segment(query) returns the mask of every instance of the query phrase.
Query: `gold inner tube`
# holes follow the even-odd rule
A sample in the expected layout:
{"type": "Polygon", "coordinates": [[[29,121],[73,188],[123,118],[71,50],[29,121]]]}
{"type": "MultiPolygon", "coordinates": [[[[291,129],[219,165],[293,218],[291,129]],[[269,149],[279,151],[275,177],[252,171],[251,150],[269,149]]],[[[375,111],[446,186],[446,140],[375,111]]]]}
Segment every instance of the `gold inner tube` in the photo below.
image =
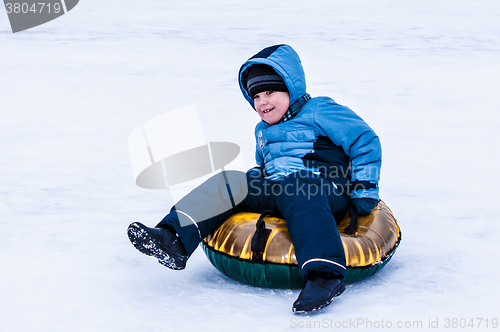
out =
{"type": "MultiPolygon", "coordinates": [[[[340,233],[345,253],[348,267],[364,267],[381,261],[394,247],[398,240],[400,230],[395,218],[391,211],[384,202],[381,201],[369,216],[358,216],[358,231],[356,235],[348,235],[340,233]]],[[[251,241],[256,229],[256,223],[260,214],[244,212],[232,215],[213,233],[204,239],[205,244],[216,250],[235,257],[250,260],[252,256],[251,241]]],[[[268,262],[275,263],[297,264],[294,248],[287,229],[285,220],[273,217],[265,217],[266,228],[271,230],[264,253],[263,260],[268,262]]],[[[348,213],[337,227],[340,232],[349,224],[350,217],[348,213]]]]}

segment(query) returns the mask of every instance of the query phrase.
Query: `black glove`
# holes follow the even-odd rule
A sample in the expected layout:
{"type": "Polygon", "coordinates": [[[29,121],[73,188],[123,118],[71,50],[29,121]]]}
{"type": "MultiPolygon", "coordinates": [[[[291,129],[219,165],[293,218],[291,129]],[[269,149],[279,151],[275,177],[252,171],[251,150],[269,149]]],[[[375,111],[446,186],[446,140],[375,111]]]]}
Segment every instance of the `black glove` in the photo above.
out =
{"type": "MultiPolygon", "coordinates": [[[[351,208],[353,207],[357,210],[358,214],[362,216],[371,214],[372,210],[375,208],[378,203],[378,200],[373,199],[369,198],[353,198],[351,201],[351,208]]],[[[353,215],[353,211],[350,211],[351,215],[353,215]]]]}

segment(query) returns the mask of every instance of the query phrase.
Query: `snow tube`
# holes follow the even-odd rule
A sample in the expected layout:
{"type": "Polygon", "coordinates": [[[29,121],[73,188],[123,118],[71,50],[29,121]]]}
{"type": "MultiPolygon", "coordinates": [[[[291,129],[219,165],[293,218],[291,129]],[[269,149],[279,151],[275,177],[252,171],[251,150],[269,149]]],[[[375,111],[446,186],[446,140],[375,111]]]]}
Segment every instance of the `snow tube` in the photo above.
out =
{"type": "MultiPolygon", "coordinates": [[[[285,220],[272,217],[264,217],[266,231],[268,235],[265,245],[265,250],[258,255],[252,251],[251,244],[260,214],[243,212],[232,215],[213,233],[208,236],[202,241],[201,245],[210,262],[221,272],[231,278],[254,286],[276,288],[302,288],[302,282],[301,273],[297,263],[293,246],[287,229],[285,220]]],[[[382,200],[369,216],[358,216],[358,231],[356,235],[350,235],[340,232],[347,261],[347,273],[344,282],[350,284],[364,279],[374,274],[380,270],[389,262],[400,242],[401,238],[400,229],[392,212],[382,200]]],[[[338,226],[339,231],[343,229],[349,224],[350,217],[348,213],[338,226]]]]}

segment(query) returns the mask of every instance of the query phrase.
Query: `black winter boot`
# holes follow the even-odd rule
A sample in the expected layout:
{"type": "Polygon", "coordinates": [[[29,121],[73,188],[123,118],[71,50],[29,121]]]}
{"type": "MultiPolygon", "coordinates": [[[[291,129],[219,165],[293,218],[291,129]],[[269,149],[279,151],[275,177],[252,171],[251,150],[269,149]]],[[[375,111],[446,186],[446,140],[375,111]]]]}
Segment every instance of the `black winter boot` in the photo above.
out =
{"type": "Polygon", "coordinates": [[[296,313],[303,313],[321,309],[327,306],[332,302],[333,298],[342,294],[345,290],[345,286],[340,277],[329,272],[315,271],[309,271],[305,285],[297,300],[294,303],[291,310],[296,313]]]}
{"type": "Polygon", "coordinates": [[[127,232],[130,240],[137,250],[145,254],[157,258],[160,264],[175,270],[181,270],[185,268],[188,257],[184,247],[173,229],[157,228],[150,228],[138,222],[133,222],[128,228],[127,232]]]}

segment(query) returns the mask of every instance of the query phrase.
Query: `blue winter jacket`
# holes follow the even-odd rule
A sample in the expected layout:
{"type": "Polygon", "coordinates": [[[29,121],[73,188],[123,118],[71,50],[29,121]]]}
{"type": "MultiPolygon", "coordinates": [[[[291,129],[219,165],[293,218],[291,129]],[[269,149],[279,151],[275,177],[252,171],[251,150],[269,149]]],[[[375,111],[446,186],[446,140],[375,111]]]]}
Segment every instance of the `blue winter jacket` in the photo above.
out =
{"type": "MultiPolygon", "coordinates": [[[[378,190],[381,162],[381,148],[378,136],[357,114],[347,107],[338,104],[329,97],[316,97],[309,100],[295,117],[288,121],[270,125],[263,121],[258,123],[255,130],[256,140],[256,162],[267,174],[269,179],[279,182],[291,173],[303,170],[308,170],[329,179],[353,198],[368,198],[379,199],[378,190]]],[[[245,85],[249,67],[255,64],[265,64],[273,67],[276,72],[282,76],[290,95],[290,106],[298,101],[306,92],[305,76],[300,59],[295,51],[289,45],[276,45],[265,49],[251,58],[242,65],[239,74],[239,86],[245,98],[254,107],[253,99],[249,95],[245,85]]]]}

